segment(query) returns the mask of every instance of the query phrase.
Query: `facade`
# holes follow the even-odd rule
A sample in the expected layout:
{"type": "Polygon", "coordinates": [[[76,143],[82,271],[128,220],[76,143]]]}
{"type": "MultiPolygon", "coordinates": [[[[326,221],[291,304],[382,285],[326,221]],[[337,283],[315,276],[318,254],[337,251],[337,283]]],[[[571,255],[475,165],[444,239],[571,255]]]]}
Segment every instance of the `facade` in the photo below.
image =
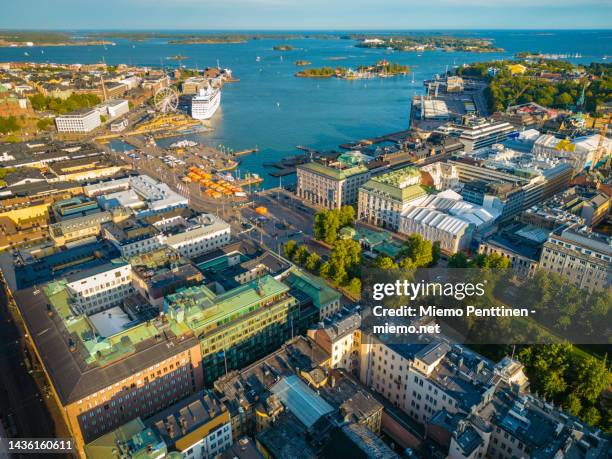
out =
{"type": "Polygon", "coordinates": [[[229,412],[224,405],[220,403],[216,396],[208,391],[204,391],[196,394],[174,405],[162,412],[145,421],[145,425],[157,432],[170,451],[176,451],[185,459],[214,459],[231,446],[233,442],[229,412]]]}
{"type": "Polygon", "coordinates": [[[424,187],[420,186],[421,174],[419,170],[413,167],[406,167],[401,169],[378,176],[373,177],[359,189],[357,218],[371,224],[395,231],[400,228],[400,215],[407,210],[411,203],[423,198],[427,193],[424,187]]]}
{"type": "Polygon", "coordinates": [[[361,343],[361,333],[360,329],[361,321],[361,315],[358,307],[352,308],[344,308],[340,311],[327,319],[318,323],[316,327],[308,330],[308,336],[330,355],[330,368],[342,368],[348,371],[355,376],[359,377],[359,362],[361,343]]]}
{"type": "Polygon", "coordinates": [[[136,255],[144,253],[159,248],[163,243],[163,237],[159,230],[153,226],[148,224],[141,220],[133,218],[130,218],[119,222],[110,222],[103,225],[103,234],[104,238],[110,241],[120,251],[122,256],[128,259],[136,255]]]}
{"type": "Polygon", "coordinates": [[[506,140],[508,136],[514,129],[508,122],[497,122],[479,118],[466,118],[463,125],[454,126],[458,132],[458,138],[464,146],[464,151],[468,152],[493,145],[493,144],[500,143],[506,140]]]}
{"type": "Polygon", "coordinates": [[[465,200],[482,206],[486,209],[501,212],[501,220],[510,219],[522,211],[542,201],[567,188],[573,173],[571,164],[562,160],[551,160],[528,153],[520,152],[499,146],[478,150],[469,155],[454,158],[448,161],[457,168],[459,180],[463,185],[461,193],[465,200]]]}
{"type": "Polygon", "coordinates": [[[300,306],[300,302],[290,293],[290,288],[273,277],[267,275],[254,281],[246,283],[226,292],[215,293],[204,285],[181,289],[165,298],[164,310],[169,318],[176,322],[178,327],[192,330],[199,338],[203,360],[204,376],[207,383],[211,383],[229,370],[238,368],[265,355],[294,334],[298,334],[317,320],[314,311],[309,312],[300,306]]]}
{"type": "Polygon", "coordinates": [[[438,161],[425,165],[421,167],[421,184],[434,187],[436,190],[441,191],[449,189],[456,189],[459,184],[459,174],[455,165],[445,162],[438,161]]]}
{"type": "Polygon", "coordinates": [[[88,133],[95,129],[101,125],[100,115],[98,109],[84,109],[84,110],[58,116],[55,119],[56,127],[59,133],[88,133]]]}
{"type": "Polygon", "coordinates": [[[175,249],[183,256],[190,258],[194,258],[219,248],[229,243],[231,235],[230,225],[219,218],[211,214],[203,214],[193,219],[193,221],[187,220],[183,220],[184,225],[177,225],[167,229],[163,239],[164,243],[175,249]]]}
{"type": "Polygon", "coordinates": [[[539,137],[535,142],[533,146],[533,153],[543,155],[550,158],[564,158],[573,164],[575,174],[585,169],[594,168],[600,161],[604,160],[612,154],[612,140],[603,137],[599,134],[581,137],[569,140],[565,139],[560,139],[550,134],[546,134],[539,137]]]}
{"type": "Polygon", "coordinates": [[[512,270],[517,277],[525,279],[534,275],[539,266],[539,261],[542,248],[551,231],[528,224],[518,223],[513,223],[499,229],[495,234],[479,242],[478,253],[488,255],[494,253],[505,257],[510,260],[512,270]]]}
{"type": "Polygon", "coordinates": [[[326,165],[319,162],[312,162],[297,166],[297,189],[296,193],[298,197],[319,206],[329,209],[339,208],[344,205],[354,204],[357,200],[359,187],[369,179],[371,174],[370,170],[364,165],[359,165],[348,167],[340,164],[332,165],[326,165]]]}
{"type": "Polygon", "coordinates": [[[133,292],[131,279],[132,273],[131,265],[122,260],[115,260],[110,263],[86,270],[80,271],[66,277],[66,288],[71,306],[76,313],[88,315],[103,311],[118,305],[133,292]]]}
{"type": "Polygon", "coordinates": [[[500,213],[492,213],[480,206],[464,201],[459,194],[451,190],[447,190],[436,195],[431,195],[416,201],[407,208],[401,215],[398,231],[407,235],[415,233],[422,235],[424,239],[439,242],[441,250],[446,253],[454,253],[468,249],[475,235],[482,234],[488,230],[494,223],[500,213]]]}
{"type": "Polygon", "coordinates": [[[558,274],[565,277],[578,287],[591,291],[600,291],[611,288],[612,282],[612,239],[607,236],[591,232],[576,224],[564,226],[551,233],[543,248],[540,259],[540,267],[547,272],[558,274]]]}
{"type": "Polygon", "coordinates": [[[75,442],[78,454],[84,457],[84,444],[138,417],[147,417],[202,389],[201,353],[198,341],[191,332],[184,333],[166,328],[162,331],[162,319],[147,320],[137,317],[123,317],[113,312],[110,318],[105,310],[102,316],[75,315],[71,306],[70,297],[64,282],[53,282],[41,288],[30,288],[16,292],[15,296],[34,355],[43,370],[50,385],[50,393],[54,398],[75,442]],[[104,337],[98,334],[106,326],[117,331],[104,337]]]}
{"type": "Polygon", "coordinates": [[[105,103],[106,109],[109,117],[112,119],[122,116],[129,112],[129,102],[124,99],[114,99],[116,100],[111,100],[105,103]]]}

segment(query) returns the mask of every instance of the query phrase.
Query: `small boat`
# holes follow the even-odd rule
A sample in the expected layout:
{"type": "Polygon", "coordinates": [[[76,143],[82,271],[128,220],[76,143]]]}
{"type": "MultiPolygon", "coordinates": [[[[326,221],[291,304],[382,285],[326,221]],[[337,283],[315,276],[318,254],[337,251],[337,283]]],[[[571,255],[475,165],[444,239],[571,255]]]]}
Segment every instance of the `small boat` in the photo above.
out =
{"type": "Polygon", "coordinates": [[[256,57],[256,62],[260,62],[261,61],[261,57],[259,56],[256,57]]]}

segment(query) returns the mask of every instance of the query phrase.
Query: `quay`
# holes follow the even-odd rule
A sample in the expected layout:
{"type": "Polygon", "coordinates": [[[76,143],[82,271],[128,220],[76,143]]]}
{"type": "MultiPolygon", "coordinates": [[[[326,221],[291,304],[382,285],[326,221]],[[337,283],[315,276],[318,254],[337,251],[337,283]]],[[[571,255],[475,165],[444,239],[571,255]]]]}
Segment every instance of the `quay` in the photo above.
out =
{"type": "Polygon", "coordinates": [[[234,153],[233,152],[233,156],[238,157],[245,156],[253,153],[257,153],[259,152],[259,148],[257,147],[249,149],[242,150],[234,153]]]}

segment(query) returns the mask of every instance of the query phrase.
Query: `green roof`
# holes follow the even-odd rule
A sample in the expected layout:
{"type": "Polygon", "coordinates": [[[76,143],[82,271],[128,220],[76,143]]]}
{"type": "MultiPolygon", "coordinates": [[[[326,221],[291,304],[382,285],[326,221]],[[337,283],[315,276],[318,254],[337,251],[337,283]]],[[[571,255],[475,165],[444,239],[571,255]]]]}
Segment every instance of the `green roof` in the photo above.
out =
{"type": "Polygon", "coordinates": [[[420,177],[421,173],[419,169],[415,167],[410,166],[397,170],[393,171],[377,176],[373,177],[371,180],[378,183],[385,184],[390,186],[399,187],[404,180],[411,178],[420,177]]]}
{"type": "Polygon", "coordinates": [[[146,428],[140,418],[136,418],[114,430],[94,440],[86,445],[85,449],[87,457],[91,459],[106,459],[112,457],[118,457],[119,448],[117,444],[120,444],[129,451],[129,457],[136,459],[151,459],[164,457],[167,452],[167,447],[157,432],[150,428],[146,428]]]}
{"type": "Polygon", "coordinates": [[[300,291],[312,299],[314,305],[320,309],[334,301],[339,301],[341,296],[339,292],[327,285],[324,280],[306,273],[300,269],[296,269],[291,272],[287,279],[287,282],[291,287],[300,291]]]}
{"type": "Polygon", "coordinates": [[[363,189],[388,195],[392,198],[404,202],[412,200],[427,194],[427,189],[419,184],[406,185],[406,183],[414,182],[416,178],[420,178],[420,170],[414,167],[409,166],[404,168],[381,175],[373,177],[363,185],[363,189]]]}
{"type": "Polygon", "coordinates": [[[342,169],[327,166],[318,162],[312,162],[301,165],[299,165],[298,168],[305,169],[328,177],[337,180],[343,180],[351,176],[367,172],[368,171],[367,167],[360,165],[353,167],[342,169]]]}
{"type": "Polygon", "coordinates": [[[370,180],[362,188],[366,190],[381,193],[389,196],[393,199],[403,202],[407,202],[428,194],[426,187],[419,185],[411,185],[403,188],[393,187],[385,184],[374,182],[370,180]]]}
{"type": "Polygon", "coordinates": [[[232,320],[243,314],[250,312],[253,308],[261,306],[266,300],[283,294],[289,291],[288,287],[273,277],[268,275],[243,285],[217,296],[204,285],[180,289],[175,293],[166,297],[166,306],[172,318],[181,323],[185,323],[189,328],[199,331],[211,325],[232,320]]]}

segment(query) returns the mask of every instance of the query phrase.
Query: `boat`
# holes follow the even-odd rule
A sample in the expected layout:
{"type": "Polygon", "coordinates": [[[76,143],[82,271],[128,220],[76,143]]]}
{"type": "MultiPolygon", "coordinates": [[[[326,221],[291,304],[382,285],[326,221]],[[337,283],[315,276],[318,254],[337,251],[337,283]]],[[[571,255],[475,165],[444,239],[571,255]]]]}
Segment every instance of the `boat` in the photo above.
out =
{"type": "Polygon", "coordinates": [[[256,62],[260,62],[261,61],[261,57],[259,56],[256,57],[256,62]]]}
{"type": "Polygon", "coordinates": [[[221,90],[210,86],[205,89],[200,89],[199,93],[191,98],[191,116],[195,119],[206,120],[211,118],[220,106],[221,96],[221,90]]]}
{"type": "Polygon", "coordinates": [[[194,147],[198,145],[198,143],[187,139],[186,139],[179,141],[175,142],[170,145],[171,148],[181,148],[194,147]]]}

